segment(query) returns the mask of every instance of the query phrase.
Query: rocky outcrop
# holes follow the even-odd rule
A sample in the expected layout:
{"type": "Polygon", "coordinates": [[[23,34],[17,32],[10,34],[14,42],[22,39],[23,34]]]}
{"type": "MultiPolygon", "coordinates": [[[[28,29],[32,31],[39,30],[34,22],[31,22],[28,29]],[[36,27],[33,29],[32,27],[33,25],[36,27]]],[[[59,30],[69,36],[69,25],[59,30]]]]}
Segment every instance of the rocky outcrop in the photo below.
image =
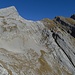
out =
{"type": "Polygon", "coordinates": [[[54,21],[58,24],[59,23],[63,29],[64,29],[74,37],[75,37],[75,20],[74,20],[70,18],[65,18],[61,16],[57,16],[59,17],[55,17],[54,21]]]}
{"type": "Polygon", "coordinates": [[[48,19],[44,19],[41,21],[35,21],[27,20],[23,19],[18,13],[14,6],[6,8],[0,10],[0,29],[0,75],[75,75],[75,38],[70,35],[70,34],[74,32],[67,33],[68,31],[66,30],[73,30],[67,28],[69,27],[73,27],[75,26],[70,24],[72,23],[70,23],[63,18],[65,20],[56,19],[56,18],[53,20],[48,19]]]}
{"type": "Polygon", "coordinates": [[[75,15],[74,13],[71,17],[71,18],[75,20],[75,15]]]}

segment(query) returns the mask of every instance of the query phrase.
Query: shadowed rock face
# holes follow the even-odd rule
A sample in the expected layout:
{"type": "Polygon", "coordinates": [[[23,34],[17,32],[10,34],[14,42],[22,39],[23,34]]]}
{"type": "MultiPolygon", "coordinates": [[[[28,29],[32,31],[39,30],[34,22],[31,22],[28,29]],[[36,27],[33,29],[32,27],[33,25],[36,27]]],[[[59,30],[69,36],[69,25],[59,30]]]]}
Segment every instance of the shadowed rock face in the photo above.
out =
{"type": "Polygon", "coordinates": [[[74,29],[74,20],[66,18],[66,19],[62,17],[58,17],[53,20],[48,19],[44,19],[41,21],[35,21],[27,20],[23,19],[18,13],[14,6],[6,8],[0,10],[0,75],[75,75],[75,38],[70,35],[71,34],[73,33],[72,28],[73,27],[74,29]]]}
{"type": "Polygon", "coordinates": [[[71,17],[71,18],[75,20],[75,15],[74,13],[71,17]]]}
{"type": "Polygon", "coordinates": [[[54,21],[58,22],[61,26],[62,28],[63,26],[63,30],[64,29],[74,37],[75,37],[75,20],[71,18],[67,18],[60,16],[56,17],[55,17],[54,21]]]}

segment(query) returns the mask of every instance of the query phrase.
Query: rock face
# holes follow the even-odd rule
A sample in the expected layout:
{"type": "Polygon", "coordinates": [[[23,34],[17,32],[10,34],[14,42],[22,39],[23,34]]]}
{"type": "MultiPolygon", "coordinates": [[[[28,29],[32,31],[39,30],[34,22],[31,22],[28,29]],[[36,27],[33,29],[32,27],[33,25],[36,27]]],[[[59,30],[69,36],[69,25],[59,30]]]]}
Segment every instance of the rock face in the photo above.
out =
{"type": "Polygon", "coordinates": [[[59,23],[62,27],[64,29],[74,37],[75,37],[75,20],[71,18],[65,18],[61,16],[62,17],[58,16],[60,17],[55,17],[55,19],[54,20],[59,23]]]}
{"type": "Polygon", "coordinates": [[[75,20],[75,15],[74,13],[71,17],[71,18],[75,20]]]}
{"type": "MultiPolygon", "coordinates": [[[[70,21],[66,21],[64,18],[58,17],[53,20],[45,19],[44,19],[41,21],[35,21],[27,20],[23,19],[18,13],[14,6],[6,8],[0,10],[0,75],[75,75],[75,38],[70,34],[75,33],[72,30],[72,26],[74,29],[74,24],[71,24],[70,21]]],[[[75,24],[75,20],[73,20],[74,22],[75,24]]],[[[67,20],[69,20],[68,18],[67,20]]]]}

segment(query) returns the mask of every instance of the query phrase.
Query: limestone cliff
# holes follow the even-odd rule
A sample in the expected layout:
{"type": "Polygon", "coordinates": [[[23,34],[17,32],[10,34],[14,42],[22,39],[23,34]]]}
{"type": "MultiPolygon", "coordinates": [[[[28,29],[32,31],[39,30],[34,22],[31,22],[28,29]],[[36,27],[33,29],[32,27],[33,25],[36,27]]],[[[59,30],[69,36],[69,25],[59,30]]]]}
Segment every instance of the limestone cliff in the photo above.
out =
{"type": "Polygon", "coordinates": [[[44,19],[40,21],[34,21],[23,19],[18,13],[15,7],[11,6],[13,7],[3,8],[5,9],[0,9],[0,75],[75,75],[75,43],[74,32],[73,28],[75,28],[75,20],[71,18],[56,17],[54,20],[46,19],[44,19]]]}

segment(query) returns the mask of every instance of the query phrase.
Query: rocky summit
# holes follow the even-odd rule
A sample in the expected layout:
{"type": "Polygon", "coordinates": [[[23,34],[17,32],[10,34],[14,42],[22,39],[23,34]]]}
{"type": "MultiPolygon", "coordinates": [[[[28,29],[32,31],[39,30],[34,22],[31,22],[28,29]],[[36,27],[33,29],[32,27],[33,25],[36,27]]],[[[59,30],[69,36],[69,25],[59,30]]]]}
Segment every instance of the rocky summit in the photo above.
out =
{"type": "Polygon", "coordinates": [[[53,20],[46,18],[40,21],[35,21],[27,20],[21,17],[18,13],[15,7],[13,6],[10,7],[2,9],[0,9],[0,75],[75,75],[75,15],[73,15],[69,18],[67,18],[60,16],[55,17],[53,20]]]}

